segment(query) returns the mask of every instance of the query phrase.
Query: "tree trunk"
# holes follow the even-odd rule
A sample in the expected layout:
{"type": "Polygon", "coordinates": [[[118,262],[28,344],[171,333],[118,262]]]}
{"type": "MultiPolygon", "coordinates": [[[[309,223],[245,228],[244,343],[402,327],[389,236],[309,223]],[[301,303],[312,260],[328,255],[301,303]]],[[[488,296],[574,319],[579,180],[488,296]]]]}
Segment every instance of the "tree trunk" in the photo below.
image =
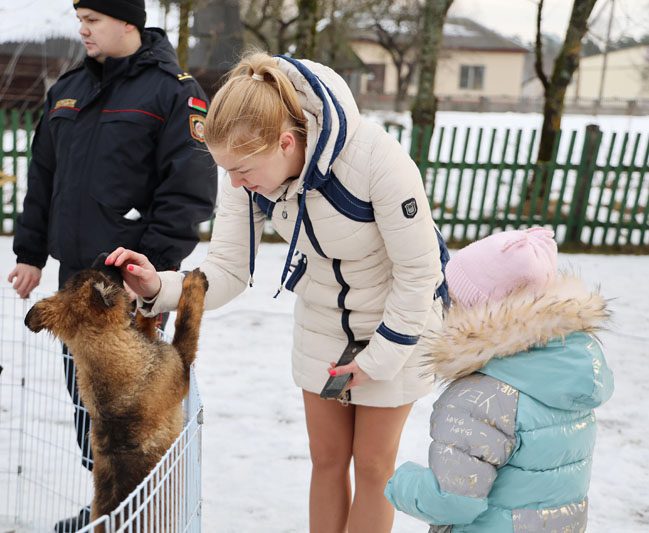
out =
{"type": "Polygon", "coordinates": [[[413,126],[410,155],[419,165],[428,158],[428,147],[424,145],[424,131],[427,127],[434,128],[437,102],[434,92],[435,86],[435,76],[439,52],[442,45],[444,20],[453,0],[426,0],[423,12],[423,26],[421,56],[419,64],[419,75],[417,92],[411,113],[413,126]]]}
{"type": "MultiPolygon", "coordinates": [[[[561,125],[566,90],[579,63],[582,41],[587,29],[587,21],[597,0],[574,0],[571,16],[562,48],[555,62],[551,78],[548,80],[537,66],[537,73],[545,89],[544,117],[537,159],[539,170],[533,177],[533,182],[528,188],[526,200],[531,200],[534,192],[538,191],[538,198],[543,199],[548,192],[552,175],[548,172],[547,165],[551,160],[561,125]],[[540,184],[534,183],[540,180],[540,184]]],[[[541,11],[544,2],[540,1],[537,21],[537,65],[542,65],[541,50],[539,46],[541,11]]],[[[542,201],[535,204],[542,205],[542,201]]]]}
{"type": "Polygon", "coordinates": [[[337,25],[336,14],[338,7],[337,0],[330,0],[329,13],[329,35],[333,36],[333,39],[328,39],[325,45],[326,49],[327,64],[333,68],[337,63],[340,47],[340,40],[336,38],[337,34],[337,25]]]}
{"type": "Polygon", "coordinates": [[[316,26],[318,18],[318,4],[317,0],[298,0],[298,7],[299,13],[297,22],[296,45],[296,57],[307,59],[315,59],[317,34],[316,30],[316,26]]]}
{"type": "Polygon", "coordinates": [[[189,19],[192,8],[193,0],[182,0],[179,9],[179,31],[177,51],[178,59],[180,67],[185,70],[188,70],[189,42],[190,31],[189,24],[189,19]]]}
{"type": "Polygon", "coordinates": [[[413,62],[404,61],[399,64],[398,69],[397,92],[395,96],[394,106],[394,110],[398,112],[403,111],[406,100],[408,97],[408,90],[411,84],[415,66],[413,62]]]}
{"type": "Polygon", "coordinates": [[[194,76],[199,75],[205,80],[209,87],[217,86],[222,76],[238,62],[243,49],[243,29],[240,16],[239,0],[202,0],[195,3],[194,10],[194,23],[192,29],[192,34],[196,39],[196,43],[191,52],[190,63],[194,76]]]}
{"type": "Polygon", "coordinates": [[[404,60],[394,64],[397,68],[397,86],[393,106],[394,112],[399,112],[403,111],[404,107],[405,100],[407,93],[408,86],[404,78],[403,73],[403,69],[406,68],[404,60]]]}

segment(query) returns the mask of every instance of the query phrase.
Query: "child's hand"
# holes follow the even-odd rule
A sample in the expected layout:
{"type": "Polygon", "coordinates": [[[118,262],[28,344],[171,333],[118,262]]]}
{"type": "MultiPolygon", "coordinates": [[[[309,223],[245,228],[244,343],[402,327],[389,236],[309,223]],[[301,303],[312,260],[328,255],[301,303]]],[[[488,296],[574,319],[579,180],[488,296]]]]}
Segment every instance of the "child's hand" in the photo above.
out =
{"type": "Polygon", "coordinates": [[[348,389],[358,386],[371,380],[371,378],[361,369],[356,361],[352,361],[351,363],[337,367],[335,362],[331,362],[329,372],[330,376],[338,376],[348,374],[352,374],[352,378],[348,385],[348,389]]]}

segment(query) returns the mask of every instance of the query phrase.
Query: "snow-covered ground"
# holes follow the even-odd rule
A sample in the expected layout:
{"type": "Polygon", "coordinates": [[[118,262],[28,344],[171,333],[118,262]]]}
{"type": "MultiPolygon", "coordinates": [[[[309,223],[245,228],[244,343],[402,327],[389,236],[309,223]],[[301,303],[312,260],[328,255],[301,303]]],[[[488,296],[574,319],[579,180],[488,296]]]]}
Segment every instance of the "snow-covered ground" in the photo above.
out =
{"type": "MultiPolygon", "coordinates": [[[[287,247],[275,244],[263,244],[258,258],[255,287],[221,309],[208,312],[204,317],[197,366],[197,374],[205,409],[203,444],[203,527],[205,531],[224,533],[273,533],[304,532],[308,530],[308,489],[310,468],[307,439],[300,392],[291,381],[290,359],[293,295],[285,292],[277,299],[273,299],[287,247]]],[[[601,284],[602,293],[611,299],[614,318],[609,330],[601,334],[616,381],[616,391],[612,399],[598,411],[599,429],[590,495],[590,521],[588,531],[592,533],[624,532],[633,533],[649,530],[649,309],[649,290],[645,281],[649,268],[649,256],[560,255],[560,266],[578,271],[590,285],[601,284]]],[[[428,444],[428,417],[436,395],[432,394],[416,403],[404,430],[398,461],[414,460],[425,464],[428,444]]],[[[398,513],[393,530],[397,533],[425,533],[427,526],[398,513]]],[[[0,260],[3,282],[14,261],[10,238],[2,237],[0,241],[0,260]]],[[[40,290],[47,291],[56,289],[56,261],[49,260],[40,290]]],[[[207,245],[202,242],[183,265],[186,269],[199,265],[206,253],[207,245]]]]}

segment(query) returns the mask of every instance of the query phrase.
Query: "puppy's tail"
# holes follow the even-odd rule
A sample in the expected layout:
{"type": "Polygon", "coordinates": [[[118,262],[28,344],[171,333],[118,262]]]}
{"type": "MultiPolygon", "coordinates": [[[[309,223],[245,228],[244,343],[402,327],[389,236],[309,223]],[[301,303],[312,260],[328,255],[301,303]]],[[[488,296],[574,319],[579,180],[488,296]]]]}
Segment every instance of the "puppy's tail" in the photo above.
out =
{"type": "Polygon", "coordinates": [[[195,269],[184,277],[182,292],[179,302],[175,324],[175,333],[172,343],[182,358],[185,368],[188,369],[195,359],[198,345],[198,341],[201,321],[204,309],[205,294],[208,288],[208,282],[205,274],[198,269],[195,269]]]}

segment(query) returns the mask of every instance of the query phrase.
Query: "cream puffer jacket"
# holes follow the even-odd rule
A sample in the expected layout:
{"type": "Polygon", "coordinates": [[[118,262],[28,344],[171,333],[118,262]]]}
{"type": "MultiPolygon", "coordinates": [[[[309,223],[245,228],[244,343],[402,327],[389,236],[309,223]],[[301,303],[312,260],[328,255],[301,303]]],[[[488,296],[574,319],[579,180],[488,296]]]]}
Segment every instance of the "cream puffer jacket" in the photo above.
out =
{"type": "MultiPolygon", "coordinates": [[[[373,380],[353,389],[350,402],[361,405],[391,407],[407,404],[430,392],[432,384],[420,376],[424,352],[418,339],[441,328],[443,277],[438,238],[418,169],[396,140],[378,125],[361,118],[348,86],[332,69],[315,63],[281,57],[278,64],[296,86],[308,123],[306,164],[299,178],[288,181],[266,198],[242,188],[233,188],[228,178],[223,185],[208,256],[201,266],[209,280],[206,309],[218,308],[242,292],[250,282],[254,267],[254,259],[267,217],[279,235],[290,243],[295,231],[300,232],[290,248],[281,285],[297,294],[292,362],[294,380],[299,387],[318,394],[327,380],[329,361],[337,361],[350,339],[369,340],[369,345],[355,358],[359,365],[373,380]]],[[[182,273],[161,272],[162,290],[145,315],[175,309],[181,292],[182,273]]]]}

